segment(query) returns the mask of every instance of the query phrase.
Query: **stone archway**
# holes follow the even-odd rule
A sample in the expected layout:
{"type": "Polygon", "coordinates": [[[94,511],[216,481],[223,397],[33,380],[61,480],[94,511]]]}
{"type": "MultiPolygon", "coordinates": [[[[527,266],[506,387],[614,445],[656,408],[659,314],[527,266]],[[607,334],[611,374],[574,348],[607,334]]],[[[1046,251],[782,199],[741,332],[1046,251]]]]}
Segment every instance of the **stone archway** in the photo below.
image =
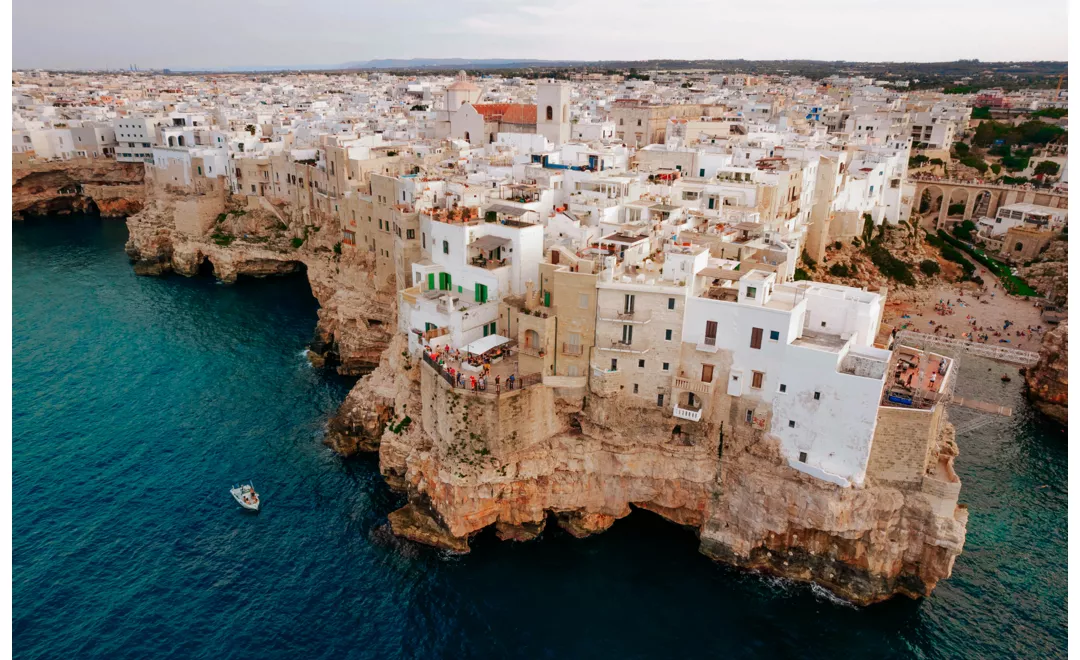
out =
{"type": "Polygon", "coordinates": [[[941,187],[934,185],[926,185],[921,188],[921,192],[917,195],[918,203],[917,209],[920,214],[926,216],[931,216],[937,213],[941,208],[944,201],[944,192],[941,187]]]}
{"type": "Polygon", "coordinates": [[[967,190],[961,187],[954,187],[948,193],[948,201],[942,211],[942,221],[958,221],[964,219],[970,196],[967,190]]]}
{"type": "Polygon", "coordinates": [[[970,196],[968,207],[965,212],[965,219],[973,219],[979,217],[991,216],[991,207],[993,200],[993,193],[989,190],[983,189],[970,196]]]}

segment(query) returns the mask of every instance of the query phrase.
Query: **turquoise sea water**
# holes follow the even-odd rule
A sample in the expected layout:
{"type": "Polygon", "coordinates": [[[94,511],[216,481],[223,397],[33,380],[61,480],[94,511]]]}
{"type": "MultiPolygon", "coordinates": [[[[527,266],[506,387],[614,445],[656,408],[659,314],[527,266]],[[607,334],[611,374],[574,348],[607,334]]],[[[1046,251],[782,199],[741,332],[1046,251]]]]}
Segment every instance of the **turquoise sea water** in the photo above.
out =
{"type": "Polygon", "coordinates": [[[1066,439],[1060,427],[1038,420],[1025,407],[1014,383],[1001,385],[998,365],[964,358],[965,392],[1018,407],[1016,415],[960,437],[962,500],[971,506],[967,545],[950,579],[923,603],[900,599],[862,610],[837,602],[817,590],[726,568],[698,555],[694,536],[646,512],[635,513],[604,534],[580,541],[551,530],[537,543],[509,544],[482,535],[470,556],[454,558],[394,540],[385,530],[385,515],[403,502],[383,484],[373,457],[342,462],[320,444],[324,427],[350,383],[309,366],[301,354],[313,331],[317,306],[303,276],[222,286],[209,279],[135,277],[122,250],[127,231],[121,221],[66,217],[33,220],[13,228],[13,627],[16,658],[498,658],[837,657],[1064,657],[1066,638],[1066,439]],[[265,498],[265,510],[256,516],[240,511],[226,491],[232,483],[250,478],[265,498]]]}

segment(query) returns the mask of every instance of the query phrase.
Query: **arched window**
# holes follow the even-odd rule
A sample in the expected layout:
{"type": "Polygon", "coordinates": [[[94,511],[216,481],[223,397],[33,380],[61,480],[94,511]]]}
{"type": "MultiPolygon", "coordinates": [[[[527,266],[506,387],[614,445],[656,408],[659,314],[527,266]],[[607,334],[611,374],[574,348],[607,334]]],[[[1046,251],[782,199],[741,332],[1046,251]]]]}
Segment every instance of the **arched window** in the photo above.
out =
{"type": "Polygon", "coordinates": [[[182,147],[186,145],[185,144],[184,136],[180,135],[182,136],[178,136],[177,140],[178,146],[182,147]]]}
{"type": "Polygon", "coordinates": [[[1023,245],[1021,242],[1017,242],[1015,246],[1015,251],[1020,251],[1023,249],[1023,245]]]}
{"type": "Polygon", "coordinates": [[[548,121],[552,121],[553,119],[553,110],[552,106],[548,105],[546,108],[546,120],[548,121]]]}
{"type": "Polygon", "coordinates": [[[171,135],[168,139],[168,143],[170,147],[176,146],[175,145],[175,137],[171,135]]]}
{"type": "Polygon", "coordinates": [[[471,142],[470,134],[467,130],[465,133],[465,140],[469,142],[471,142]]]}

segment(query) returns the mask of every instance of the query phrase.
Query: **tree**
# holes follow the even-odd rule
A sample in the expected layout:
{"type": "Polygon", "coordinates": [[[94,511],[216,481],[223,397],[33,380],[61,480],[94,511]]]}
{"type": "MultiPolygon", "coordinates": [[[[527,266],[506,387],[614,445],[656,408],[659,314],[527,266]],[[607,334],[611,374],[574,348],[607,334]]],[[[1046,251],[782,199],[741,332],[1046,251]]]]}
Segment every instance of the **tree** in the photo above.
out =
{"type": "Polygon", "coordinates": [[[940,271],[940,265],[934,260],[927,259],[922,261],[919,266],[920,270],[927,276],[932,276],[937,275],[940,271]]]}
{"type": "Polygon", "coordinates": [[[971,117],[973,119],[991,119],[990,107],[981,107],[973,107],[971,117]]]}
{"type": "Polygon", "coordinates": [[[251,134],[253,136],[255,135],[256,131],[256,126],[252,124],[248,124],[245,128],[245,130],[251,134]]]}
{"type": "Polygon", "coordinates": [[[1046,160],[1038,163],[1035,168],[1034,173],[1037,177],[1039,175],[1056,176],[1060,169],[1060,165],[1054,161],[1046,160]]]}

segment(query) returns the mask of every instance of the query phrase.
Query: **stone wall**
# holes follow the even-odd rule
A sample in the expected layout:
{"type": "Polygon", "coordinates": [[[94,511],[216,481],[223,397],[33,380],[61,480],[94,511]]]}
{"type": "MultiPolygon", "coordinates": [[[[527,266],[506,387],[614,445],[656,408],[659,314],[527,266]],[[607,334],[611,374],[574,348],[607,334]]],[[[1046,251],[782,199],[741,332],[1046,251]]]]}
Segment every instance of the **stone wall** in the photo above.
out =
{"type": "Polygon", "coordinates": [[[916,486],[921,483],[926,472],[929,459],[939,435],[944,406],[938,405],[931,410],[921,410],[883,406],[879,407],[877,422],[867,469],[867,478],[880,483],[896,483],[916,486]]]}
{"type": "Polygon", "coordinates": [[[491,458],[497,461],[503,460],[508,454],[531,447],[564,430],[566,425],[557,418],[553,389],[539,385],[497,394],[491,392],[474,392],[453,388],[426,363],[421,366],[421,399],[423,403],[423,429],[434,441],[436,449],[468,465],[491,458]]]}

